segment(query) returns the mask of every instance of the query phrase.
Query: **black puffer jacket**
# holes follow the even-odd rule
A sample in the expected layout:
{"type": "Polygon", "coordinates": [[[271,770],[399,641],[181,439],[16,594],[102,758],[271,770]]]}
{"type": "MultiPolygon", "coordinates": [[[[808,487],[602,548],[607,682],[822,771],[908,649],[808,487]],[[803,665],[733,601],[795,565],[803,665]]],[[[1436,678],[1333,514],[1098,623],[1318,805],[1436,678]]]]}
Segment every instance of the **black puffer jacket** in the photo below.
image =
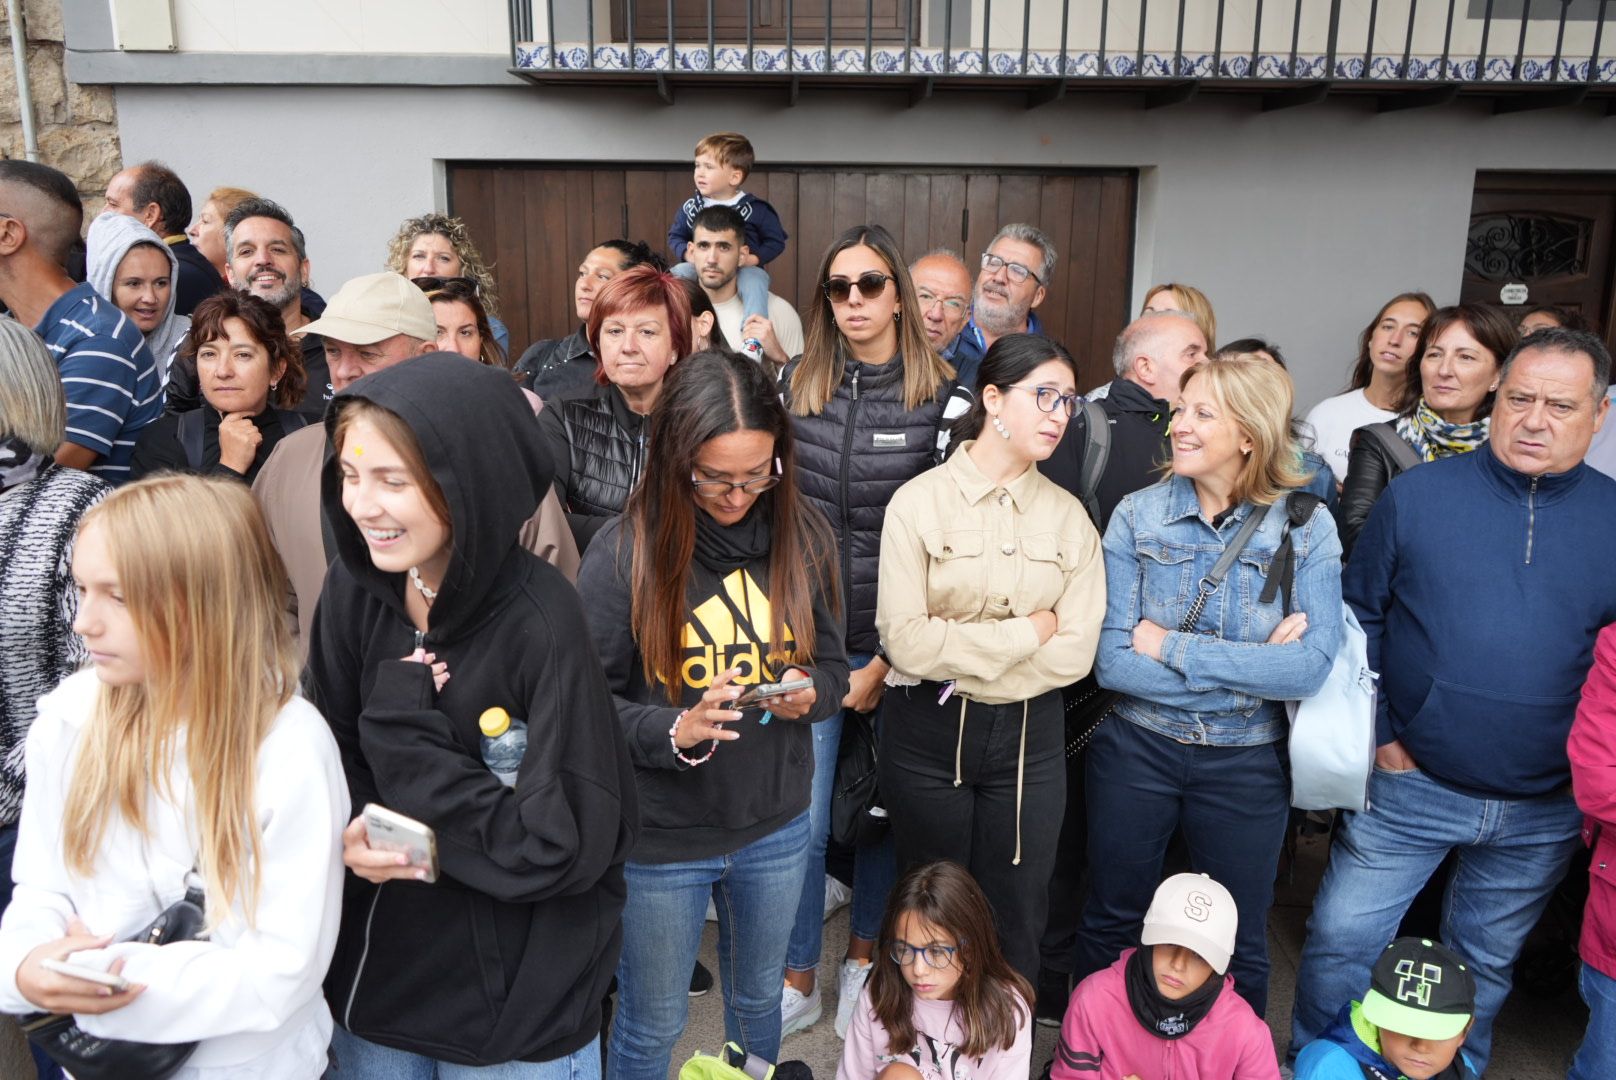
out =
{"type": "Polygon", "coordinates": [[[556,493],[564,505],[580,553],[603,526],[621,513],[644,470],[646,447],[645,417],[632,411],[616,386],[607,385],[550,400],[539,416],[539,424],[554,466],[556,493]]]}
{"type": "MultiPolygon", "coordinates": [[[[848,652],[873,654],[880,646],[875,624],[880,538],[887,504],[900,486],[936,464],[938,428],[950,382],[939,385],[937,399],[911,411],[904,405],[904,369],[897,358],[883,366],[846,361],[835,395],[817,416],[791,416],[797,445],[798,480],[802,490],[826,516],[837,534],[840,550],[848,652]]],[[[801,357],[786,366],[781,376],[783,394],[789,407],[792,379],[801,357]]]]}

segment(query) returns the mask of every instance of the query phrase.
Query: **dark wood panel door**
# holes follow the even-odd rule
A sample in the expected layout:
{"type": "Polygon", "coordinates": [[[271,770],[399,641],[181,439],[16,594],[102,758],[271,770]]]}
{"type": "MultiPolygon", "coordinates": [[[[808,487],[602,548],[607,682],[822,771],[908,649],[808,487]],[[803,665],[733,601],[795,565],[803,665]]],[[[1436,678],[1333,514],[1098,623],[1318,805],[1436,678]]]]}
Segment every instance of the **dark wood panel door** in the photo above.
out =
{"type": "MultiPolygon", "coordinates": [[[[980,255],[1003,223],[1033,223],[1050,235],[1059,253],[1054,279],[1038,312],[1048,332],[1077,356],[1085,389],[1111,379],[1111,345],[1130,315],[1136,182],[1132,172],[981,171],[920,167],[879,171],[830,166],[775,166],[754,171],[745,189],[774,205],[790,238],[786,251],[768,266],[774,292],[805,311],[825,249],[846,228],[873,221],[891,231],[909,262],[938,247],[959,253],[974,273],[980,255]]],[[[669,219],[690,192],[689,168],[681,164],[649,167],[500,165],[450,165],[450,211],[465,220],[480,249],[493,261],[504,318],[517,352],[533,341],[566,335],[573,327],[572,290],[578,264],[591,247],[614,236],[644,241],[663,252],[669,219]]]]}
{"type": "Polygon", "coordinates": [[[1515,315],[1532,305],[1553,304],[1579,312],[1611,346],[1616,347],[1616,204],[1616,174],[1585,174],[1482,173],[1476,178],[1461,298],[1498,305],[1515,315]],[[1500,295],[1505,284],[1525,284],[1528,295],[1524,305],[1502,305],[1500,295]]]}
{"type": "MultiPolygon", "coordinates": [[[[919,0],[672,0],[673,33],[677,42],[705,42],[709,35],[709,12],[711,8],[711,34],[718,43],[745,42],[750,22],[754,42],[785,42],[789,19],[793,43],[807,47],[825,40],[828,26],[834,43],[864,42],[867,23],[872,42],[918,41],[919,0]]],[[[668,22],[669,4],[664,0],[612,0],[612,32],[616,41],[626,41],[630,20],[636,42],[666,42],[669,35],[668,22]]]]}

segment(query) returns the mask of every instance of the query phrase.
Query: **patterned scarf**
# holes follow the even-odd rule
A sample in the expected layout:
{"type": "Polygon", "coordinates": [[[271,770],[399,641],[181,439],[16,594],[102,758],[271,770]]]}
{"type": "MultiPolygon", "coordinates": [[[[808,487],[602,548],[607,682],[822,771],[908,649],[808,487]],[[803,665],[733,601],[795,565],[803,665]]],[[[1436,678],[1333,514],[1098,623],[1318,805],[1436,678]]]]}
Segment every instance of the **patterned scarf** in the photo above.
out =
{"type": "Polygon", "coordinates": [[[1472,451],[1488,440],[1490,424],[1486,417],[1462,425],[1445,421],[1431,410],[1422,398],[1413,414],[1400,417],[1395,422],[1396,433],[1410,444],[1423,460],[1429,462],[1439,458],[1472,451]]]}
{"type": "Polygon", "coordinates": [[[36,478],[48,462],[46,456],[33,450],[18,437],[0,440],[0,494],[36,478]]]}

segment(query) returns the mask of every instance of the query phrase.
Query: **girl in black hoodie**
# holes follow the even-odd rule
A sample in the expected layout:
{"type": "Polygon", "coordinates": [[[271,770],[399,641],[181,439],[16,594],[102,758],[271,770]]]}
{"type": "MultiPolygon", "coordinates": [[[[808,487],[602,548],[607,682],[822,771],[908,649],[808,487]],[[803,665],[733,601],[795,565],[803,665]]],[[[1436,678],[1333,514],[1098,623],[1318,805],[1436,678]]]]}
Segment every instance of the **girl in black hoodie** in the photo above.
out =
{"type": "Polygon", "coordinates": [[[551,470],[528,406],[506,372],[440,352],[367,376],[338,396],[326,419],[334,450],[322,474],[324,514],[337,554],[319,603],[309,662],[310,691],[336,734],[356,811],[372,801],[434,828],[441,871],[428,885],[397,857],[367,847],[361,818],[345,834],[348,877],[342,928],[325,991],[339,1026],[332,1045],[343,1080],[437,1075],[437,1064],[506,1065],[500,1077],[544,1077],[597,1067],[600,1005],[618,958],[625,861],[634,840],[636,816],[632,774],[606,682],[588,638],[578,597],[560,573],[520,547],[517,534],[551,484],[551,470]],[[496,705],[527,724],[528,747],[513,788],[503,785],[481,760],[479,714],[496,705]]]}
{"type": "Polygon", "coordinates": [[[668,378],[652,418],[647,469],[623,516],[602,529],[587,553],[578,581],[634,763],[645,825],[626,870],[629,893],[607,1072],[613,1080],[664,1080],[687,1010],[686,990],[710,897],[717,907],[726,1037],[767,1061],[777,1058],[780,1038],[781,972],[806,860],[809,794],[813,770],[810,724],[837,712],[849,683],[836,598],[835,549],[827,525],[796,491],[791,426],[770,379],[750,360],[708,352],[683,360],[668,378]],[[812,687],[737,711],[734,698],[748,686],[808,676],[812,687]]]}

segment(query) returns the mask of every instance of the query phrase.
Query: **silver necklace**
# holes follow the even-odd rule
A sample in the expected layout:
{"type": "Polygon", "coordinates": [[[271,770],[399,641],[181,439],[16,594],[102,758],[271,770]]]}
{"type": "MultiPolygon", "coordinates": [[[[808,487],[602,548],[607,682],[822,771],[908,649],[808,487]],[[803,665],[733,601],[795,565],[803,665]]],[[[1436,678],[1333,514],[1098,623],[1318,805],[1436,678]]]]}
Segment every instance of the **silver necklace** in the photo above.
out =
{"type": "Polygon", "coordinates": [[[426,586],[421,579],[418,567],[413,566],[408,569],[408,578],[411,584],[424,598],[430,605],[438,595],[437,591],[426,586]]]}

